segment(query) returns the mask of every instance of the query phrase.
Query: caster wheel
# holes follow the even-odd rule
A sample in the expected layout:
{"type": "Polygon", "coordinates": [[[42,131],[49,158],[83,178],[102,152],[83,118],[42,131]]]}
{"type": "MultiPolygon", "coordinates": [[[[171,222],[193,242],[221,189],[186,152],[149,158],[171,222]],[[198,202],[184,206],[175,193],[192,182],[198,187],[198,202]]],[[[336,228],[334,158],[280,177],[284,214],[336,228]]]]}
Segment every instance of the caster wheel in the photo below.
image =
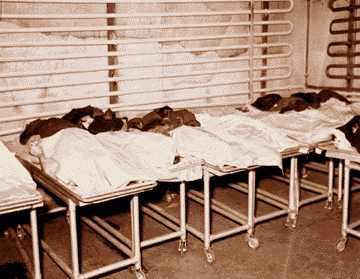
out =
{"type": "Polygon", "coordinates": [[[215,262],[215,255],[212,249],[210,248],[206,250],[205,251],[206,259],[209,264],[211,264],[215,262]]]}
{"type": "Polygon", "coordinates": [[[345,237],[341,238],[340,241],[339,239],[336,245],[336,250],[339,252],[343,252],[346,246],[347,238],[343,238],[345,237]]]}
{"type": "Polygon", "coordinates": [[[137,279],[146,279],[146,276],[143,270],[141,269],[137,269],[136,271],[135,269],[135,274],[137,279]]]}
{"type": "Polygon", "coordinates": [[[186,251],[187,253],[187,241],[185,240],[181,240],[179,241],[178,252],[179,250],[181,257],[186,251]]]}
{"type": "Polygon", "coordinates": [[[287,220],[285,224],[286,227],[291,229],[295,229],[296,227],[297,222],[297,218],[287,218],[287,220]]]}
{"type": "Polygon", "coordinates": [[[257,238],[253,236],[248,236],[247,239],[248,246],[252,249],[257,249],[259,246],[259,242],[257,238]]]}
{"type": "Polygon", "coordinates": [[[327,200],[324,207],[325,209],[332,210],[333,206],[333,201],[331,200],[327,200]]]}

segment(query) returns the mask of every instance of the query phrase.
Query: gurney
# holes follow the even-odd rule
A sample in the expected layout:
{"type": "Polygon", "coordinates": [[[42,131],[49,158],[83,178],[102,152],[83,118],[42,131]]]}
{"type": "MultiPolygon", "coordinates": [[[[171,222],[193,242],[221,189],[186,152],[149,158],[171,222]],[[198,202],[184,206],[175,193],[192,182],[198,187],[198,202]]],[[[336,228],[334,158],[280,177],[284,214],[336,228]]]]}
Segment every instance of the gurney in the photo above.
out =
{"type": "MultiPolygon", "coordinates": [[[[327,145],[321,147],[321,151],[325,152],[325,156],[330,159],[330,162],[333,162],[333,159],[338,159],[340,163],[339,172],[339,184],[338,193],[343,191],[342,212],[341,237],[336,244],[337,252],[341,252],[345,249],[349,234],[360,238],[360,232],[356,228],[360,226],[360,220],[355,220],[350,223],[349,221],[350,213],[350,197],[351,193],[355,191],[360,189],[359,185],[355,185],[351,188],[351,170],[360,171],[360,156],[358,152],[351,150],[342,150],[337,148],[333,145],[327,145]]],[[[332,171],[329,171],[329,189],[332,185],[332,182],[334,178],[335,173],[333,170],[333,163],[330,163],[330,167],[332,168],[332,171]]]]}
{"type": "Polygon", "coordinates": [[[23,164],[30,172],[34,180],[41,184],[41,186],[61,200],[65,203],[68,214],[70,229],[72,268],[65,263],[65,261],[58,257],[53,249],[42,241],[42,246],[45,251],[68,276],[74,278],[91,278],[115,270],[128,266],[134,266],[135,272],[137,278],[146,278],[141,268],[140,236],[139,219],[139,199],[138,195],[155,187],[156,183],[151,181],[147,182],[135,183],[127,187],[102,193],[97,195],[81,196],[71,190],[55,179],[45,173],[38,167],[24,160],[20,159],[23,164]],[[79,261],[79,252],[77,232],[77,208],[106,202],[111,200],[123,198],[131,196],[131,209],[132,237],[133,245],[131,249],[109,237],[105,230],[95,224],[86,218],[82,218],[88,225],[98,232],[113,245],[130,257],[128,258],[82,274],[79,261]]]}
{"type": "Polygon", "coordinates": [[[37,213],[37,208],[42,207],[43,203],[41,196],[36,190],[36,186],[30,177],[22,167],[20,163],[16,160],[14,155],[10,153],[0,140],[0,154],[1,158],[0,171],[0,215],[13,213],[23,211],[30,211],[31,236],[32,238],[33,270],[30,271],[36,279],[40,279],[41,277],[38,236],[37,213]]]}

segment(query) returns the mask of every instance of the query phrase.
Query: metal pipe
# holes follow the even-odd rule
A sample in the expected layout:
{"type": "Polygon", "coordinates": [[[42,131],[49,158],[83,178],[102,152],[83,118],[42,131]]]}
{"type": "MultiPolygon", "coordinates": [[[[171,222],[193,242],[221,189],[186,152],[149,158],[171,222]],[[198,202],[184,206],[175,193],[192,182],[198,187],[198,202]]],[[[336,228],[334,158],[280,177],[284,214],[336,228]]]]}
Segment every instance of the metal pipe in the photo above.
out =
{"type": "MultiPolygon", "coordinates": [[[[229,3],[233,2],[237,3],[242,2],[248,2],[251,0],[2,0],[2,2],[7,3],[49,3],[54,4],[58,3],[79,4],[94,4],[115,3],[121,4],[126,3],[229,3]]],[[[293,7],[293,0],[265,0],[270,2],[278,2],[276,3],[286,2],[290,3],[290,7],[283,10],[287,12],[291,10],[287,10],[293,7]]],[[[257,2],[265,1],[263,0],[253,0],[257,2]]]]}
{"type": "MultiPolygon", "coordinates": [[[[256,198],[257,198],[269,204],[277,207],[283,209],[287,208],[288,201],[287,200],[280,197],[262,189],[256,189],[256,198]]],[[[246,193],[248,193],[248,188],[247,190],[246,186],[240,185],[240,183],[231,183],[227,185],[239,191],[246,193]]]]}
{"type": "Polygon", "coordinates": [[[40,259],[39,250],[38,230],[37,219],[36,209],[31,209],[30,213],[31,229],[32,242],[34,271],[34,278],[37,279],[41,279],[40,259]]]}
{"type": "Polygon", "coordinates": [[[160,207],[154,206],[152,204],[148,203],[147,204],[146,206],[141,206],[141,211],[159,222],[165,226],[175,231],[179,230],[179,226],[178,226],[173,223],[180,224],[177,222],[173,222],[174,220],[168,221],[170,220],[166,217],[170,216],[166,213],[165,215],[164,212],[160,207]]]}
{"type": "Polygon", "coordinates": [[[80,279],[80,268],[79,264],[78,245],[77,227],[76,214],[76,206],[74,202],[73,201],[69,199],[68,203],[69,209],[68,208],[70,222],[69,227],[70,225],[71,248],[72,271],[72,275],[73,279],[80,279]]]}
{"type": "MultiPolygon", "coordinates": [[[[10,41],[0,42],[0,47],[16,47],[20,48],[31,47],[57,47],[62,46],[66,47],[73,46],[90,46],[114,44],[121,45],[148,44],[149,43],[173,42],[184,41],[193,41],[225,39],[238,38],[245,38],[251,35],[247,33],[234,34],[217,35],[209,36],[194,36],[172,37],[168,37],[164,38],[156,37],[145,39],[125,39],[117,40],[119,39],[105,40],[72,40],[70,39],[65,41],[61,40],[49,41],[44,41],[46,40],[36,42],[30,41],[10,41]]],[[[293,25],[290,21],[285,24],[289,25],[289,30],[283,31],[277,31],[265,33],[264,32],[254,33],[254,37],[273,36],[282,36],[289,35],[293,29],[293,25]]]]}
{"type": "MultiPolygon", "coordinates": [[[[223,216],[228,218],[233,221],[238,223],[243,224],[247,222],[247,216],[236,211],[225,205],[225,204],[218,201],[214,199],[211,199],[211,209],[215,211],[217,213],[222,215],[223,216]]],[[[188,194],[188,197],[198,203],[204,205],[204,195],[196,191],[192,190],[190,190],[188,194]]]]}
{"type": "MultiPolygon", "coordinates": [[[[54,251],[44,240],[40,240],[40,243],[42,248],[45,252],[53,261],[56,265],[70,277],[72,276],[72,271],[71,269],[54,251]]],[[[29,234],[31,234],[31,229],[26,225],[23,226],[28,235],[29,234]]]]}
{"type": "Polygon", "coordinates": [[[342,222],[341,229],[342,237],[346,238],[347,232],[348,223],[349,211],[349,202],[350,182],[350,162],[349,160],[345,160],[344,173],[344,195],[343,199],[342,218],[342,222]]]}
{"type": "Polygon", "coordinates": [[[90,218],[86,218],[99,225],[107,231],[112,234],[118,239],[129,247],[131,247],[131,241],[112,226],[110,225],[105,221],[97,216],[91,216],[90,218]]]}
{"type": "Polygon", "coordinates": [[[118,238],[118,234],[112,234],[112,232],[108,232],[97,223],[89,218],[83,216],[80,220],[101,236],[107,241],[113,245],[122,252],[128,256],[131,257],[133,254],[131,250],[127,245],[129,240],[123,243],[127,244],[125,245],[118,240],[121,240],[122,242],[122,238],[118,238]]]}
{"type": "MultiPolygon", "coordinates": [[[[0,34],[9,34],[32,33],[40,33],[44,32],[48,33],[63,32],[77,32],[100,31],[120,31],[143,30],[171,29],[200,28],[211,28],[235,26],[248,26],[251,24],[246,21],[240,21],[238,22],[215,23],[197,24],[167,24],[157,25],[133,25],[97,26],[83,26],[79,27],[75,26],[71,27],[38,27],[16,28],[6,28],[0,29],[0,34]]],[[[265,24],[276,25],[280,25],[284,24],[284,21],[278,20],[280,21],[271,21],[267,22],[257,21],[252,24],[254,25],[261,25],[265,24]]],[[[285,22],[287,25],[287,20],[285,22]]]]}

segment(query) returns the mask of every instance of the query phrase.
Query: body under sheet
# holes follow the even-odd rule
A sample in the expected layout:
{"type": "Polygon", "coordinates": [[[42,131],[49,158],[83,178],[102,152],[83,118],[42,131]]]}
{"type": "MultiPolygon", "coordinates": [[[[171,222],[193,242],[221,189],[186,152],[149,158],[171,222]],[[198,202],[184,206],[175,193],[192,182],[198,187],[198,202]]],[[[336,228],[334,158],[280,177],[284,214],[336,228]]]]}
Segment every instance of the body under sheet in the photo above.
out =
{"type": "Polygon", "coordinates": [[[180,127],[171,132],[179,153],[183,156],[192,155],[214,165],[230,165],[242,168],[256,165],[263,166],[281,166],[282,160],[281,152],[294,148],[312,145],[322,141],[327,141],[335,138],[336,145],[344,149],[352,148],[343,134],[336,128],[344,124],[357,114],[358,110],[356,106],[350,106],[332,98],[326,102],[318,109],[308,109],[301,112],[292,111],[282,114],[271,112],[264,112],[251,107],[249,112],[235,112],[221,116],[215,116],[205,113],[195,115],[197,120],[201,123],[201,127],[180,127]]]}
{"type": "Polygon", "coordinates": [[[97,135],[93,135],[84,130],[77,128],[68,128],[60,131],[52,136],[39,140],[32,148],[32,153],[39,156],[42,168],[46,173],[55,178],[81,196],[89,196],[108,192],[118,188],[125,187],[132,182],[179,179],[184,180],[193,180],[201,178],[202,173],[200,162],[192,164],[191,171],[183,162],[178,165],[174,166],[175,150],[172,140],[168,136],[147,132],[125,132],[121,131],[101,133],[97,135]]]}
{"type": "Polygon", "coordinates": [[[15,155],[9,151],[5,145],[0,141],[0,199],[1,203],[14,202],[29,199],[36,198],[40,196],[36,189],[36,185],[27,171],[15,157],[15,155]]]}
{"type": "Polygon", "coordinates": [[[181,126],[172,131],[170,137],[149,132],[126,132],[122,131],[101,133],[96,135],[92,135],[86,131],[76,128],[71,128],[63,130],[50,137],[42,139],[34,147],[35,153],[39,153],[43,169],[49,174],[58,179],[77,193],[83,195],[96,194],[110,191],[118,187],[124,187],[132,182],[139,182],[149,180],[166,180],[179,179],[185,181],[199,179],[202,175],[200,163],[195,163],[202,161],[218,166],[232,166],[240,168],[246,168],[252,166],[282,166],[282,159],[281,152],[287,149],[311,144],[331,138],[337,132],[335,128],[347,122],[355,113],[352,108],[334,100],[329,100],[317,110],[310,109],[300,112],[288,112],[284,114],[262,112],[254,109],[247,113],[237,112],[220,116],[214,116],[204,113],[196,115],[197,120],[201,123],[201,127],[181,126]],[[177,155],[182,158],[180,164],[173,164],[177,155]],[[177,172],[173,169],[183,170],[177,172]]]}

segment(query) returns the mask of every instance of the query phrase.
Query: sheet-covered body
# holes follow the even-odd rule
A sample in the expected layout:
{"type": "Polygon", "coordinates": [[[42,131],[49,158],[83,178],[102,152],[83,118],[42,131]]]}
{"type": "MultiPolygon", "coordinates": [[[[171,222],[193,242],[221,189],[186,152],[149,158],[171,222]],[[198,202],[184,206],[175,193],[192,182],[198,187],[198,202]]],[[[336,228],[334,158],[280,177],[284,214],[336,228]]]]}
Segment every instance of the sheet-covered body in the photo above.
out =
{"type": "Polygon", "coordinates": [[[40,194],[36,190],[36,185],[27,171],[15,157],[14,153],[11,153],[4,144],[4,143],[0,141],[0,200],[1,204],[9,203],[14,202],[19,202],[24,200],[40,198],[40,194]]]}
{"type": "Polygon", "coordinates": [[[356,108],[334,99],[330,99],[318,109],[308,109],[301,112],[292,111],[283,114],[272,112],[264,112],[249,106],[249,112],[235,112],[221,116],[215,116],[205,113],[197,114],[196,117],[202,126],[197,128],[187,127],[176,128],[172,133],[178,153],[184,156],[193,156],[204,160],[210,164],[218,166],[230,165],[240,168],[246,168],[250,166],[282,166],[282,157],[281,153],[287,150],[297,148],[301,151],[301,147],[312,145],[322,141],[330,140],[335,136],[336,145],[343,148],[349,148],[349,144],[342,133],[335,128],[347,123],[356,113],[356,108]]]}
{"type": "Polygon", "coordinates": [[[55,178],[80,196],[96,195],[108,192],[118,188],[125,187],[132,182],[137,182],[161,180],[190,180],[199,179],[202,175],[200,162],[188,172],[183,162],[178,165],[173,165],[176,154],[172,139],[166,136],[149,132],[126,132],[122,131],[101,133],[93,135],[84,130],[77,128],[70,128],[62,130],[51,136],[40,140],[32,146],[32,154],[39,156],[42,168],[46,173],[55,178]]]}
{"type": "Polygon", "coordinates": [[[294,139],[300,143],[311,144],[328,140],[335,136],[336,144],[344,148],[349,148],[350,144],[346,140],[343,134],[338,130],[336,128],[345,124],[358,113],[358,108],[354,105],[347,105],[335,99],[331,99],[324,103],[323,103],[319,109],[309,109],[299,112],[292,111],[283,114],[268,112],[264,112],[254,109],[251,110],[248,114],[252,117],[274,128],[279,129],[290,138],[294,139]]]}

